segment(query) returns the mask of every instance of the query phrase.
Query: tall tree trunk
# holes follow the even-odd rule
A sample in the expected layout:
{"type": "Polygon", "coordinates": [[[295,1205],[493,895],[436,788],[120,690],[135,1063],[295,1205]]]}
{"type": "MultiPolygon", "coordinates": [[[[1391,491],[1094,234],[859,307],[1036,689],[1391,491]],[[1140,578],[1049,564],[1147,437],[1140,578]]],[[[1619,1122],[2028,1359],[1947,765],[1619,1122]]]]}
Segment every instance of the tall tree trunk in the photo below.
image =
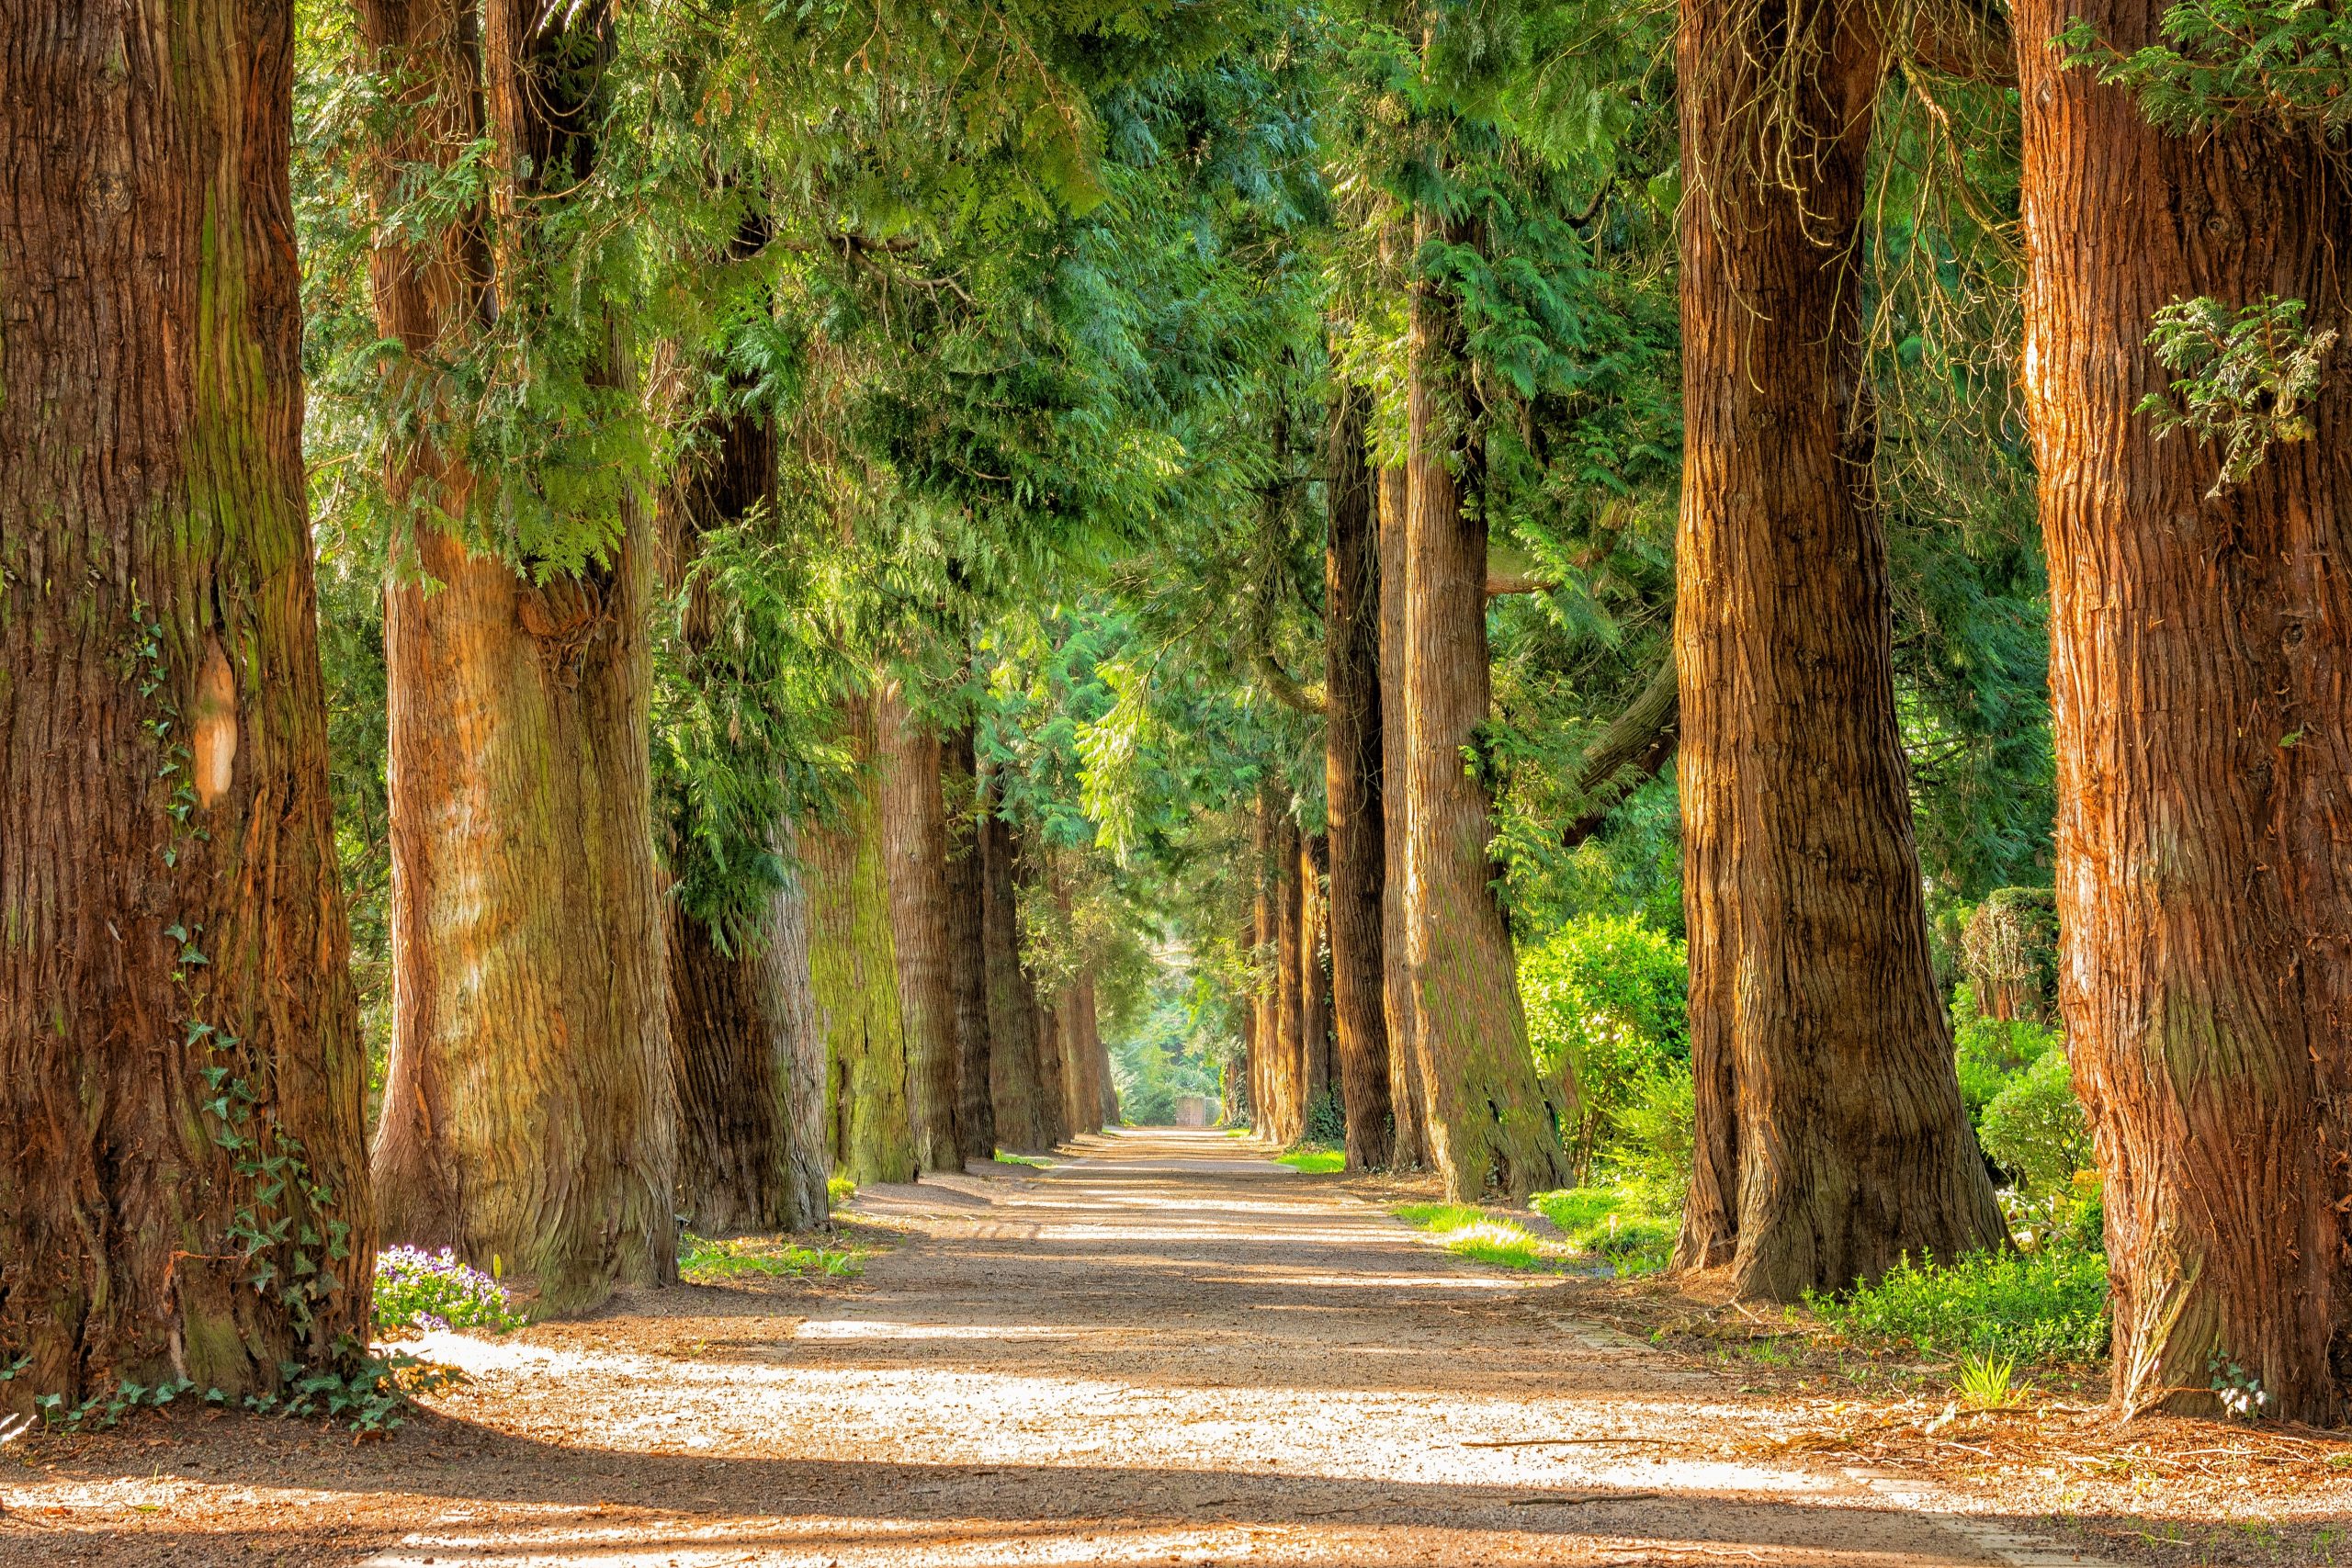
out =
{"type": "Polygon", "coordinates": [[[0,1410],[53,1393],[66,1402],[178,1374],[236,1393],[278,1388],[281,1360],[321,1368],[368,1334],[373,1229],[359,1126],[364,1074],[327,791],[326,729],[300,442],[300,299],[288,177],[293,33],[288,6],[83,5],[28,0],[0,30],[11,138],[0,157],[0,288],[8,299],[0,410],[0,1361],[31,1359],[0,1392],[0,1410]]]}
{"type": "MultiPolygon", "coordinates": [[[[1068,1137],[1070,1130],[1064,1061],[1065,1048],[1058,1017],[1046,994],[1040,992],[1025,960],[1015,966],[1020,988],[1036,1020],[1035,1079],[1037,1089],[1039,1146],[1049,1150],[1068,1137]]],[[[1013,874],[1019,898],[1040,899],[1051,897],[1046,854],[1014,825],[1011,836],[1013,874]]]]}
{"type": "Polygon", "coordinates": [[[2125,53],[2155,42],[2160,7],[2100,0],[2079,6],[2031,0],[2016,10],[2024,106],[2024,220],[2030,252],[2026,363],[2051,581],[2053,727],[2059,766],[2058,874],[2061,1005],[2105,1183],[2114,1327],[2114,1409],[2211,1412],[2212,1356],[2259,1380],[2269,1416],[2327,1425],[2352,1414],[2352,881],[2343,850],[2352,748],[2345,692],[2352,659],[2352,430],[2338,358],[2303,442],[2276,445],[2245,481],[2208,497],[2221,457],[2181,437],[2160,442],[2136,405],[2168,381],[2144,344],[2154,312],[2176,299],[2208,297],[2233,309],[2275,297],[2307,301],[2311,324],[2346,326],[2344,256],[2352,247],[2352,200],[2335,151],[2245,120],[2183,139],[2156,132],[2123,91],[2059,65],[2052,36],[2077,16],[2125,53]]]}
{"type": "Polygon", "coordinates": [[[881,818],[888,852],[890,908],[907,1043],[910,1106],[917,1166],[925,1170],[958,1170],[964,1160],[958,1121],[962,1049],[951,968],[946,818],[942,785],[942,747],[938,739],[916,724],[897,682],[886,683],[877,699],[882,755],[881,818]]]}
{"type": "Polygon", "coordinates": [[[1804,13],[1791,39],[1775,13],[1684,0],[1679,50],[1687,189],[1681,229],[1686,434],[1675,629],[1681,702],[1681,787],[1698,1156],[1676,1260],[1684,1268],[1727,1264],[1737,1292],[1783,1299],[1876,1276],[1903,1255],[1949,1257],[2006,1237],[1957,1090],[1949,1023],[1931,971],[1891,674],[1891,615],[1885,557],[1871,479],[1872,429],[1859,338],[1860,275],[1852,258],[1882,57],[1867,11],[1842,4],[1804,13]]]}
{"type": "Polygon", "coordinates": [[[1426,1121],[1427,1090],[1422,1079],[1408,948],[1405,896],[1410,841],[1406,742],[1408,734],[1404,650],[1405,604],[1410,565],[1405,544],[1409,486],[1402,465],[1380,469],[1378,493],[1379,694],[1382,734],[1381,791],[1383,876],[1381,897],[1382,1015],[1388,1045],[1388,1077],[1393,1127],[1387,1160],[1396,1169],[1418,1168],[1427,1162],[1426,1121]]]}
{"type": "Polygon", "coordinates": [[[837,1168],[858,1184],[911,1181],[918,1170],[909,1107],[908,1047],[897,977],[899,970],[891,917],[891,897],[875,757],[877,743],[875,699],[858,696],[843,702],[846,737],[862,771],[855,793],[834,821],[805,829],[801,841],[808,889],[812,986],[820,1028],[825,1040],[832,1154],[837,1168]]]}
{"type": "Polygon", "coordinates": [[[946,871],[950,973],[960,1051],[958,1129],[967,1160],[990,1160],[998,1139],[991,1085],[982,866],[972,728],[967,725],[944,741],[942,778],[950,834],[946,871]]]}
{"type": "Polygon", "coordinates": [[[1300,833],[1289,810],[1278,808],[1273,820],[1270,898],[1273,933],[1272,1039],[1270,1134],[1285,1146],[1299,1140],[1304,1128],[1306,1054],[1302,946],[1303,901],[1299,870],[1301,859],[1300,833]]]}
{"type": "Polygon", "coordinates": [[[827,1213],[823,1048],[811,992],[806,896],[797,880],[770,896],[757,940],[735,952],[720,951],[706,926],[671,904],[668,997],[673,1066],[680,1102],[679,1206],[690,1226],[705,1235],[768,1229],[806,1230],[823,1225],[827,1213]]]}
{"type": "Polygon", "coordinates": [[[1328,863],[1328,841],[1323,835],[1301,834],[1298,869],[1300,891],[1300,999],[1303,1059],[1302,1104],[1310,1107],[1319,1098],[1340,1092],[1332,1033],[1332,1011],[1328,963],[1329,908],[1324,887],[1328,863]]]}
{"type": "Polygon", "coordinates": [[[1381,599],[1373,471],[1369,465],[1367,397],[1351,385],[1336,400],[1328,457],[1329,467],[1325,611],[1327,810],[1329,871],[1329,938],[1333,1009],[1348,1169],[1364,1170],[1388,1161],[1394,1150],[1387,1032],[1384,1006],[1383,904],[1385,879],[1382,778],[1381,599]]]}
{"type": "MultiPolygon", "coordinates": [[[[1413,288],[1408,353],[1408,587],[1404,605],[1408,831],[1406,937],[1412,983],[1414,1047],[1424,1089],[1428,1156],[1456,1201],[1495,1192],[1513,1196],[1563,1184],[1567,1176],[1555,1109],[1546,1101],[1530,1054],[1510,933],[1492,888],[1492,806],[1487,785],[1463,758],[1488,712],[1489,679],[1485,599],[1487,528],[1480,500],[1481,449],[1472,432],[1452,426],[1473,403],[1457,307],[1425,281],[1413,288]]],[[[1444,236],[1457,245],[1476,238],[1465,227],[1444,236]]]]}
{"type": "Polygon", "coordinates": [[[991,1094],[998,1141],[1020,1151],[1039,1151],[1052,1146],[1037,1070],[1039,1046],[1033,999],[1020,960],[1021,936],[1014,877],[1015,847],[1011,825],[996,814],[989,778],[983,773],[979,830],[991,1094]]]}
{"type": "MultiPolygon", "coordinates": [[[[686,909],[674,889],[666,905],[666,998],[671,1066],[678,1104],[677,1210],[701,1234],[816,1227],[825,1223],[827,1158],[822,1128],[822,1043],[814,1024],[804,895],[796,880],[767,894],[748,927],[729,942],[686,909]],[[795,1100],[795,1084],[816,1103],[795,1100]]],[[[705,437],[661,508],[662,581],[670,594],[689,593],[680,632],[690,655],[699,659],[712,641],[714,604],[707,587],[688,577],[706,530],[752,518],[776,502],[777,451],[773,420],[751,412],[707,415],[705,437]]],[[[756,249],[756,231],[738,236],[739,254],[756,249]]],[[[790,823],[775,823],[778,848],[790,841],[790,823]]]]}
{"type": "MultiPolygon", "coordinates": [[[[650,549],[642,523],[623,502],[620,538],[600,567],[540,581],[426,524],[415,530],[416,566],[386,588],[395,1026],[373,1159],[386,1236],[503,1262],[546,1313],[591,1309],[617,1284],[673,1278],[675,1104],[668,1058],[659,886],[652,854],[648,746],[650,549]]],[[[492,160],[493,281],[509,301],[528,298],[534,205],[586,175],[597,74],[568,53],[602,58],[608,18],[594,5],[545,29],[518,0],[497,0],[485,9],[480,64],[492,160]]],[[[385,331],[425,363],[486,292],[464,269],[462,241],[416,252],[379,249],[373,263],[377,309],[385,331]]],[[[472,58],[463,19],[444,9],[381,6],[362,15],[368,42],[408,62],[431,61],[436,92],[463,95],[472,58]]],[[[397,460],[396,492],[429,491],[453,515],[484,512],[469,477],[422,446],[397,460]]],[[[618,375],[616,349],[597,374],[618,375]]]]}

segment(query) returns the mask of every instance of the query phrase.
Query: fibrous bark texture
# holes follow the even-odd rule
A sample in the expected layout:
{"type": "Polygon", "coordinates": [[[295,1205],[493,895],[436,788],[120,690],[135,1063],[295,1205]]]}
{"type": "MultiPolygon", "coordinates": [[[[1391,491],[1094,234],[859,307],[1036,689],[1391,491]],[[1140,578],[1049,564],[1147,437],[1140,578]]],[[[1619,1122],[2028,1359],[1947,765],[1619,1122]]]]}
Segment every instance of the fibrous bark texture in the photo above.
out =
{"type": "Polygon", "coordinates": [[[1339,1092],[1334,1048],[1329,964],[1329,913],[1325,887],[1329,847],[1323,835],[1300,834],[1298,876],[1300,894],[1299,991],[1303,1103],[1311,1104],[1318,1096],[1339,1092]]]}
{"type": "Polygon", "coordinates": [[[1386,1163],[1393,1151],[1388,1049],[1384,1004],[1383,904],[1385,873],[1383,827],[1379,575],[1373,475],[1367,447],[1368,400],[1361,389],[1348,386],[1335,401],[1329,463],[1325,609],[1326,750],[1330,979],[1348,1169],[1362,1170],[1386,1163]]]}
{"type": "Polygon", "coordinates": [[[720,950],[707,927],[672,905],[668,954],[670,1032],[680,1111],[678,1154],[679,1210],[691,1228],[707,1236],[747,1230],[807,1230],[825,1223],[828,1165],[823,1120],[823,1047],[811,997],[806,899],[797,880],[770,897],[764,918],[752,942],[733,952],[720,950]]]}
{"type": "MultiPolygon", "coordinates": [[[[1492,887],[1492,805],[1487,784],[1465,764],[1464,754],[1487,714],[1490,681],[1485,611],[1487,527],[1476,492],[1481,468],[1478,441],[1456,426],[1471,404],[1457,307],[1423,281],[1413,289],[1408,352],[1408,586],[1404,605],[1407,831],[1405,922],[1414,1016],[1412,1043],[1423,1089],[1427,1155],[1454,1201],[1561,1186],[1567,1177],[1554,1110],[1546,1101],[1531,1057],[1510,937],[1492,887]]],[[[1453,243],[1469,243],[1476,236],[1465,229],[1445,235],[1453,243]]]]}
{"type": "Polygon", "coordinates": [[[1278,807],[1272,827],[1268,886],[1272,925],[1270,1103],[1261,1108],[1268,1116],[1264,1130],[1283,1145],[1294,1144],[1302,1136],[1306,1096],[1302,948],[1304,909],[1300,880],[1300,833],[1290,811],[1278,807]]]}
{"type": "Polygon", "coordinates": [[[2276,446],[2245,480],[2209,496],[2221,456],[2179,435],[2161,442],[2135,406],[2169,379],[2144,344],[2154,311],[2177,299],[2209,297],[2233,310],[2275,297],[2306,301],[2311,325],[2343,329],[2352,208],[2338,152],[2244,118],[2184,140],[2154,130],[2123,90],[2061,64],[2053,36],[2077,16],[2126,53],[2156,41],[2155,5],[2030,0],[2015,12],[2025,114],[2023,214],[2029,248],[2026,373],[2052,588],[2052,689],[2059,791],[2057,845],[2060,1003],[2104,1179],[2114,1325],[2115,1410],[2213,1410],[2211,1357],[2241,1366],[2269,1397],[2264,1415],[2328,1425],[2352,1410],[2352,866],[2345,853],[2352,747],[2345,690],[2352,657],[2352,424],[2337,371],[2313,405],[2311,438],[2276,446]]]}
{"type": "Polygon", "coordinates": [[[881,761],[881,817],[888,850],[890,907],[908,1054],[908,1088],[916,1163],[923,1170],[960,1169],[964,1153],[958,1124],[962,1050],[951,965],[950,906],[946,863],[948,844],[942,782],[942,748],[937,737],[917,725],[896,682],[885,684],[878,696],[881,761]]]}
{"type": "Polygon", "coordinates": [[[1381,893],[1382,1015],[1387,1039],[1392,1127],[1388,1163],[1398,1168],[1415,1168],[1426,1163],[1425,1093],[1414,1036],[1415,1016],[1406,931],[1405,888],[1409,845],[1405,740],[1408,734],[1404,648],[1405,601],[1409,574],[1405,525],[1409,493],[1404,467],[1386,466],[1378,476],[1379,703],[1382,730],[1381,797],[1383,876],[1381,893]]]}
{"type": "Polygon", "coordinates": [[[826,1051],[831,1150],[835,1167],[857,1183],[911,1181],[917,1168],[909,1105],[907,1043],[899,996],[888,874],[878,797],[875,699],[862,696],[842,703],[845,738],[861,768],[857,787],[833,820],[804,829],[800,840],[808,887],[812,991],[826,1051]]]}
{"type": "Polygon", "coordinates": [[[363,1072],[327,794],[326,732],[301,452],[300,307],[288,181],[293,20],[288,5],[86,6],[29,0],[0,20],[0,98],[12,131],[0,163],[0,293],[8,302],[0,372],[0,1364],[31,1359],[0,1391],[0,1410],[53,1393],[67,1403],[177,1374],[232,1392],[277,1388],[281,1361],[324,1366],[345,1336],[367,1340],[373,1227],[360,1145],[363,1072]]]}
{"type": "Polygon", "coordinates": [[[1684,0],[1679,41],[1687,199],[1681,223],[1686,453],[1678,547],[1676,637],[1681,705],[1681,790],[1698,1157],[1677,1257],[1684,1268],[1729,1264],[1736,1292],[1783,1299],[1876,1276],[1903,1255],[1948,1257],[2006,1238],[1957,1089],[1949,1023],[1931,973],[1891,673],[1891,618],[1885,555],[1870,479],[1871,430],[1858,336],[1859,275],[1851,251],[1863,196],[1864,157],[1883,64],[1866,6],[1841,3],[1794,14],[1716,0],[1684,0]]]}
{"type": "MultiPolygon", "coordinates": [[[[660,895],[652,852],[648,748],[650,548],[640,518],[623,515],[620,539],[600,567],[540,581],[426,523],[415,530],[416,575],[401,574],[386,590],[394,1023],[385,1097],[373,1157],[387,1236],[504,1264],[552,1314],[593,1308],[619,1282],[656,1282],[674,1275],[674,1101],[668,1055],[660,895]]],[[[450,7],[380,5],[362,12],[368,42],[412,68],[429,65],[432,116],[459,121],[479,70],[503,242],[485,279],[462,232],[376,253],[372,270],[379,320],[422,363],[502,286],[519,295],[531,203],[582,178],[594,154],[583,93],[595,90],[570,51],[601,51],[605,13],[591,6],[544,29],[513,0],[486,8],[477,61],[468,17],[450,7]]],[[[463,475],[423,443],[395,460],[394,493],[428,490],[452,515],[481,509],[470,491],[495,477],[463,475]]]]}
{"type": "MultiPolygon", "coordinates": [[[[796,880],[771,891],[731,940],[687,909],[674,892],[667,903],[666,994],[672,1074],[678,1102],[677,1211],[699,1235],[813,1227],[825,1222],[828,1156],[822,1130],[822,1042],[815,1030],[804,895],[796,880]]],[[[662,581],[666,592],[688,595],[680,630],[690,657],[702,658],[713,638],[713,591],[691,572],[707,530],[743,521],[776,504],[777,446],[772,418],[742,412],[712,414],[660,513],[662,581]]],[[[790,824],[780,820],[771,829],[779,849],[790,841],[790,824]]],[[[749,253],[756,235],[739,236],[738,251],[749,253]]]]}
{"type": "Polygon", "coordinates": [[[1015,850],[1012,827],[995,813],[988,778],[983,774],[978,837],[981,873],[984,951],[991,1097],[998,1141],[1017,1150],[1036,1151],[1051,1147],[1050,1123],[1045,1112],[1037,1067],[1039,1043],[1034,1001],[1020,958],[1021,937],[1014,874],[1015,850]]]}
{"type": "Polygon", "coordinates": [[[958,1129],[966,1158],[986,1161],[991,1157],[998,1140],[991,1087],[981,863],[973,732],[967,726],[946,739],[943,747],[943,788],[949,834],[946,869],[950,973],[960,1051],[958,1129]]]}

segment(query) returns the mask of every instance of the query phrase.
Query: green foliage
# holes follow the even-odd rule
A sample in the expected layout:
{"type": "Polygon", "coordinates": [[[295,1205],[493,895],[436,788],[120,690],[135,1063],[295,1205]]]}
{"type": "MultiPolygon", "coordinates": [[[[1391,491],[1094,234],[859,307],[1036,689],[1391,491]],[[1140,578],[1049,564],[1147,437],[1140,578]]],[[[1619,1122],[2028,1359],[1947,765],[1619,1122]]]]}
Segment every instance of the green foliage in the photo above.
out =
{"type": "Polygon", "coordinates": [[[1563,1102],[1573,1107],[1573,1124],[1563,1129],[1581,1178],[1618,1139],[1622,1118],[1652,1077],[1688,1058],[1687,956],[1681,942],[1650,928],[1638,916],[1571,919],[1541,944],[1520,953],[1520,986],[1527,1014],[1530,1043],[1542,1072],[1563,1089],[1563,1102]]]}
{"type": "Polygon", "coordinates": [[[381,1329],[442,1330],[458,1328],[485,1328],[500,1334],[523,1325],[525,1318],[512,1308],[503,1288],[495,1278],[460,1263],[448,1247],[433,1254],[410,1247],[390,1247],[376,1256],[373,1305],[375,1325],[381,1329]]]}
{"type": "Polygon", "coordinates": [[[2318,132],[2333,141],[2340,139],[2352,112],[2352,15],[2325,0],[2184,0],[2165,9],[2159,26],[2160,41],[2124,54],[2100,38],[2089,22],[2077,18],[2059,36],[2069,67],[2096,66],[2100,81],[2131,88],[2152,124],[2179,134],[2198,133],[2242,119],[2318,132]]]}
{"type": "Polygon", "coordinates": [[[2030,1386],[2016,1382],[2017,1359],[2014,1354],[1997,1356],[1989,1350],[1970,1352],[1962,1358],[1955,1390],[1961,1402],[1972,1409],[1983,1411],[2007,1409],[2022,1404],[2030,1392],[2030,1386]]]}
{"type": "Polygon", "coordinates": [[[2229,486],[2245,481],[2264,460],[2271,445],[2311,440],[2314,430],[2306,408],[2320,390],[2324,364],[2339,335],[2334,328],[2312,331],[2302,326],[2304,301],[2267,297],[2234,311],[2210,297],[2174,301],[2156,311],[2147,341],[2163,366],[2180,374],[2171,384],[2171,399],[2151,393],[2134,411],[2151,415],[2158,438],[2186,429],[2203,446],[2219,440],[2224,447],[2222,469],[2207,497],[2219,498],[2229,486]]]}
{"type": "Polygon", "coordinates": [[[1564,1268],[1563,1256],[1555,1246],[1538,1239],[1516,1222],[1469,1205],[1439,1203],[1403,1205],[1391,1210],[1393,1215],[1433,1235],[1449,1252],[1484,1263],[1514,1269],[1558,1272],[1564,1268]]]}
{"type": "Polygon", "coordinates": [[[1805,1303],[1826,1324],[1850,1337],[1907,1343],[1927,1353],[1972,1351],[2014,1357],[2026,1363],[2088,1361],[2106,1352],[2109,1336],[2107,1264],[2098,1252],[2054,1247],[2030,1253],[1976,1253],[1946,1266],[1915,1264],[1906,1257],[1877,1280],[1835,1297],[1808,1294],[1805,1303]]]}
{"type": "Polygon", "coordinates": [[[1985,1110],[2018,1076],[2053,1053],[2063,1065],[2064,1058],[2061,1036],[2055,1029],[2024,1019],[2005,1021],[1989,1018],[1978,1010],[1973,987],[1964,982],[1954,989],[1951,1010],[1957,1055],[1957,1070],[1963,1100],[1973,1120],[1981,1121],[1985,1110]]]}
{"type": "Polygon", "coordinates": [[[715,1240],[685,1233],[681,1235],[679,1268],[681,1278],[692,1283],[705,1284],[752,1275],[773,1278],[820,1275],[835,1278],[855,1277],[862,1272],[864,1253],[855,1248],[824,1248],[806,1247],[781,1236],[753,1236],[715,1240]]]}
{"type": "Polygon", "coordinates": [[[1986,1154],[2005,1168],[2016,1173],[2026,1190],[2045,1196],[2069,1192],[2076,1174],[2090,1165],[2093,1152],[2082,1105],[2074,1092],[2065,1051],[2053,1047],[2011,1077],[1984,1108],[1979,1137],[1986,1154]]]}
{"type": "Polygon", "coordinates": [[[1534,1194],[1530,1204],[1563,1233],[1573,1250],[1604,1258],[1622,1274],[1651,1273],[1662,1269],[1669,1264],[1679,1229],[1679,1196],[1649,1180],[1633,1179],[1534,1194]]]}

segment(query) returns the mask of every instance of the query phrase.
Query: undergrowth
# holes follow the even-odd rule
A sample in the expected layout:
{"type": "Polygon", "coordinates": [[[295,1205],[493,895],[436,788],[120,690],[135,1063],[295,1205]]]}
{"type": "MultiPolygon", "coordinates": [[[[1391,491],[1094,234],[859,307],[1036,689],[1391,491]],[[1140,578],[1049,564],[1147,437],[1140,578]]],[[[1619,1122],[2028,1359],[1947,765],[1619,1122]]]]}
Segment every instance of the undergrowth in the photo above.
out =
{"type": "Polygon", "coordinates": [[[820,1274],[834,1278],[854,1277],[862,1272],[864,1252],[855,1248],[834,1249],[806,1247],[778,1236],[754,1236],[718,1240],[706,1239],[686,1232],[681,1238],[680,1274],[688,1282],[707,1283],[750,1275],[771,1277],[800,1277],[820,1274]]]}
{"type": "Polygon", "coordinates": [[[1607,1259],[1621,1275],[1657,1272],[1669,1263],[1679,1226],[1679,1205],[1658,1193],[1651,1184],[1629,1179],[1535,1194],[1530,1204],[1558,1228],[1573,1249],[1607,1259]]]}
{"type": "Polygon", "coordinates": [[[424,1329],[485,1328],[498,1334],[521,1325],[525,1318],[513,1310],[500,1280],[457,1260],[449,1247],[432,1254],[413,1247],[396,1246],[381,1249],[376,1257],[373,1303],[374,1319],[379,1327],[424,1329]]]}
{"type": "Polygon", "coordinates": [[[1877,1281],[1832,1297],[1808,1293],[1804,1303],[1824,1324],[1850,1337],[1908,1343],[1925,1353],[1998,1355],[2032,1364],[2093,1361],[2107,1351],[2109,1337],[2107,1262],[2097,1251],[2053,1247],[2037,1252],[1971,1255],[1949,1266],[1916,1265],[1906,1258],[1877,1281]]]}
{"type": "Polygon", "coordinates": [[[1435,1236],[1451,1252],[1481,1262],[1515,1269],[1560,1271],[1565,1262],[1557,1248],[1533,1235],[1517,1223],[1471,1205],[1430,1203],[1403,1205],[1390,1211],[1395,1216],[1435,1236]]]}

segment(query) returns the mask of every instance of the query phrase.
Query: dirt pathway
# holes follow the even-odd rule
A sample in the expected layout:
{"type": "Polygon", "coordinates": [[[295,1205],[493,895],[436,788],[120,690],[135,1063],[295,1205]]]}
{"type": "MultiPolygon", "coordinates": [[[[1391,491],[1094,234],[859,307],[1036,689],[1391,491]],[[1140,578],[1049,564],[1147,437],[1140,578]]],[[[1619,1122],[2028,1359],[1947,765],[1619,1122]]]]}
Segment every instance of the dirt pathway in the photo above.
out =
{"type": "Polygon", "coordinates": [[[774,1288],[686,1287],[639,1295],[588,1323],[546,1325],[497,1341],[436,1335],[427,1353],[466,1367],[470,1379],[391,1442],[358,1446],[315,1427],[196,1416],[31,1452],[28,1470],[0,1472],[0,1562],[447,1564],[594,1568],[1225,1562],[1923,1565],[2082,1560],[1995,1550],[1830,1468],[1811,1473],[1715,1460],[1727,1427],[1760,1429],[1775,1417],[1739,1400],[1730,1380],[1681,1369],[1573,1315],[1574,1285],[1496,1273],[1447,1256],[1374,1208],[1212,1133],[1131,1132],[1084,1140],[1054,1169],[995,1171],[860,1194],[858,1208],[909,1237],[870,1259],[862,1280],[774,1288]]]}

